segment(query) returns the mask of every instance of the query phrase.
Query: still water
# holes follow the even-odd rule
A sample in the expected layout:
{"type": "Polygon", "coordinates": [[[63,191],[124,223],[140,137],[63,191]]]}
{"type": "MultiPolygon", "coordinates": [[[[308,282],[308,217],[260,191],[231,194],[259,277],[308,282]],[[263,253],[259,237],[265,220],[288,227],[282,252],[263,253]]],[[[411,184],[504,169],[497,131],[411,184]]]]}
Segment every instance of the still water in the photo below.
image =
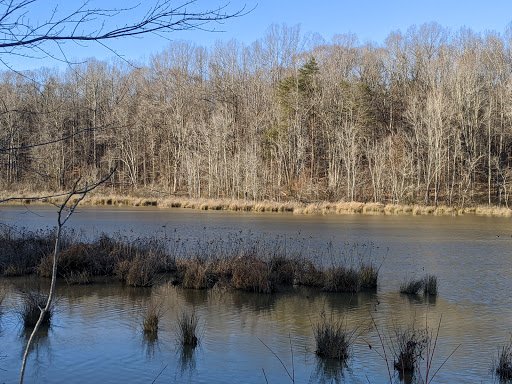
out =
{"type": "MultiPolygon", "coordinates": [[[[26,382],[79,383],[99,382],[168,383],[282,383],[291,382],[287,370],[297,383],[319,382],[378,383],[389,381],[385,360],[374,351],[383,352],[377,330],[371,326],[373,318],[386,346],[396,327],[413,324],[435,330],[441,324],[430,377],[452,352],[458,347],[434,378],[436,383],[492,383],[491,366],[500,346],[509,341],[512,323],[512,222],[510,218],[409,216],[313,216],[180,210],[106,208],[83,208],[70,219],[69,225],[87,237],[93,238],[102,232],[117,233],[128,236],[176,236],[191,242],[214,240],[238,233],[284,239],[290,244],[299,244],[305,253],[326,249],[334,256],[349,244],[371,245],[375,259],[382,264],[377,292],[356,294],[327,294],[314,289],[294,288],[271,296],[220,290],[200,291],[184,290],[164,284],[148,289],[124,287],[114,282],[85,286],[67,286],[61,281],[57,294],[56,313],[51,327],[41,333],[27,363],[26,382]],[[342,316],[348,328],[356,330],[352,354],[346,368],[316,358],[312,327],[323,309],[329,315],[342,316]],[[195,350],[184,350],[177,346],[175,332],[176,316],[184,309],[195,310],[200,318],[202,342],[195,350]],[[399,283],[408,277],[421,276],[426,273],[437,275],[440,284],[438,297],[434,300],[398,294],[399,283]],[[141,330],[141,316],[150,300],[157,300],[165,311],[157,340],[146,339],[141,330]]],[[[0,288],[6,292],[0,324],[0,382],[16,382],[27,337],[22,328],[17,311],[22,290],[34,285],[49,286],[47,279],[0,278],[0,288]]],[[[55,225],[55,208],[1,207],[0,223],[33,229],[55,225]]]]}

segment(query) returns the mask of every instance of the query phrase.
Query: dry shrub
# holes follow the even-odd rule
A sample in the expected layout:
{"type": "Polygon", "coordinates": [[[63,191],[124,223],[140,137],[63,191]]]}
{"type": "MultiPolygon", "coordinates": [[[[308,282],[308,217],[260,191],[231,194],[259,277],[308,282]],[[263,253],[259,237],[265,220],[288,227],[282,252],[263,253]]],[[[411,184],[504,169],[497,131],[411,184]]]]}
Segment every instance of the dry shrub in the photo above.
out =
{"type": "Polygon", "coordinates": [[[90,284],[91,282],[91,276],[89,272],[90,271],[85,270],[81,272],[79,272],[71,271],[70,273],[64,276],[67,284],[70,285],[83,285],[90,284]]]}
{"type": "MultiPolygon", "coordinates": [[[[41,258],[52,252],[55,239],[55,232],[49,229],[37,231],[28,231],[5,225],[0,227],[0,273],[6,276],[18,276],[32,273],[36,270],[41,258]]],[[[64,243],[66,241],[65,236],[63,236],[64,243]]]]}
{"type": "Polygon", "coordinates": [[[142,321],[143,329],[144,333],[149,334],[156,334],[158,330],[159,321],[163,313],[162,308],[162,301],[151,300],[144,312],[142,321]]]}
{"type": "Polygon", "coordinates": [[[4,269],[3,276],[8,277],[23,276],[26,272],[20,265],[13,263],[9,263],[7,267],[4,269]]]}
{"type": "Polygon", "coordinates": [[[298,260],[282,255],[277,255],[272,257],[271,257],[269,262],[272,273],[275,274],[275,277],[277,284],[287,285],[291,285],[294,283],[297,269],[298,260]]]}
{"type": "Polygon", "coordinates": [[[156,333],[158,330],[159,317],[158,316],[155,312],[148,312],[147,315],[144,320],[143,324],[143,328],[145,333],[156,333]]]}
{"type": "Polygon", "coordinates": [[[49,278],[52,276],[53,270],[53,256],[49,255],[49,256],[44,257],[41,259],[39,264],[37,268],[38,273],[40,276],[49,278]]]}

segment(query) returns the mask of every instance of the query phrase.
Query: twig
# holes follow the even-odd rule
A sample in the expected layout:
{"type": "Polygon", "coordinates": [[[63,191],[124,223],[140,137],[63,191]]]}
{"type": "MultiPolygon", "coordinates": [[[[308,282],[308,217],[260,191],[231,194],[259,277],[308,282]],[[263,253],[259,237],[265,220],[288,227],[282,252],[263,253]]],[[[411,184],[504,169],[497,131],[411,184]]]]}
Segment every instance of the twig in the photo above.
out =
{"type": "Polygon", "coordinates": [[[168,363],[160,372],[152,382],[152,384],[154,384],[158,378],[164,371],[168,366],[168,363]]]}
{"type": "MultiPolygon", "coordinates": [[[[381,345],[383,352],[383,356],[375,349],[374,349],[380,356],[384,358],[388,372],[390,383],[392,383],[392,377],[391,372],[389,366],[389,362],[387,356],[386,349],[382,338],[377,325],[370,311],[369,310],[369,314],[373,324],[374,325],[378,335],[381,345]]],[[[370,349],[372,349],[371,345],[369,344],[370,349]]]]}
{"type": "Polygon", "coordinates": [[[293,376],[290,373],[283,362],[275,352],[266,344],[260,339],[258,338],[259,341],[274,355],[281,364],[285,370],[292,383],[295,383],[293,376]]]}

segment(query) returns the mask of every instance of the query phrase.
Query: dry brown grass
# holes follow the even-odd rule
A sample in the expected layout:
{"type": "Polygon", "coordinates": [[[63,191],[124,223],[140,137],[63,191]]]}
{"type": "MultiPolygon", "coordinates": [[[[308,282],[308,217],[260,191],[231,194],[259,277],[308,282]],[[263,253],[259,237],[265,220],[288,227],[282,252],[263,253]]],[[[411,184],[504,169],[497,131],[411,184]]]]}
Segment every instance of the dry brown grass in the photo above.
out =
{"type": "MultiPolygon", "coordinates": [[[[321,202],[303,203],[295,201],[278,202],[265,200],[261,201],[247,201],[242,199],[210,198],[193,198],[181,196],[168,196],[143,189],[125,194],[114,194],[109,190],[97,191],[88,195],[80,204],[85,205],[126,206],[140,207],[151,206],[165,208],[183,208],[207,210],[225,210],[251,212],[292,212],[296,214],[377,214],[397,215],[402,214],[425,215],[452,215],[475,214],[489,216],[512,217],[512,210],[506,207],[488,206],[468,206],[463,208],[454,206],[450,207],[443,205],[435,206],[388,204],[373,202],[366,203],[360,202],[331,202],[325,201],[321,202]]],[[[59,197],[37,200],[31,200],[27,197],[40,197],[52,195],[59,192],[40,192],[34,193],[27,191],[0,191],[0,199],[19,195],[21,199],[10,201],[10,204],[46,204],[50,202],[58,203],[63,200],[59,197]]]]}
{"type": "Polygon", "coordinates": [[[178,272],[183,288],[190,289],[206,289],[211,287],[211,282],[208,276],[208,272],[206,263],[199,258],[194,258],[186,260],[178,260],[178,272]]]}
{"type": "Polygon", "coordinates": [[[161,262],[157,254],[151,250],[144,253],[137,252],[134,258],[124,260],[118,263],[116,271],[116,276],[124,283],[129,286],[138,287],[151,287],[156,281],[156,277],[161,268],[161,262]]]}

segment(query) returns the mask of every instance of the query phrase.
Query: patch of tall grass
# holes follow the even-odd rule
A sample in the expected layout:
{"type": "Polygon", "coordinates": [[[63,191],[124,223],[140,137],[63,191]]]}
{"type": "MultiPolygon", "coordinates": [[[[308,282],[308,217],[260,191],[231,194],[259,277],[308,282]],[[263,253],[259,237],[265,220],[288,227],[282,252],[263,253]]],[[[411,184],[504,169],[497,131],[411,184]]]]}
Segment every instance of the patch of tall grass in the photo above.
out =
{"type": "MultiPolygon", "coordinates": [[[[332,251],[318,251],[309,248],[302,239],[278,237],[272,238],[264,235],[256,236],[239,233],[226,235],[222,238],[206,241],[199,240],[193,244],[174,237],[153,237],[132,239],[118,235],[110,236],[103,234],[93,241],[85,239],[71,231],[62,234],[62,244],[57,271],[59,276],[64,278],[68,284],[88,284],[100,276],[112,276],[131,287],[150,287],[162,278],[173,278],[176,283],[191,289],[207,289],[217,285],[258,293],[274,293],[283,286],[300,285],[319,287],[331,292],[358,292],[363,289],[376,289],[379,271],[366,244],[349,246],[333,255],[332,251]],[[326,264],[330,257],[331,263],[326,264]]],[[[44,277],[51,277],[53,268],[52,259],[53,246],[48,239],[54,240],[53,230],[35,233],[26,231],[16,232],[12,229],[7,228],[0,232],[0,240],[5,246],[0,252],[0,273],[9,274],[15,269],[21,274],[37,274],[44,277]],[[13,249],[18,246],[18,253],[13,249]]]]}
{"type": "Polygon", "coordinates": [[[428,295],[435,296],[438,294],[438,281],[436,276],[427,274],[424,278],[424,282],[423,291],[424,295],[428,295]]]}
{"type": "Polygon", "coordinates": [[[318,356],[333,359],[344,361],[348,360],[350,356],[350,350],[355,338],[355,331],[350,332],[346,328],[346,324],[344,324],[343,319],[336,319],[332,313],[328,319],[324,311],[322,311],[318,322],[313,325],[313,329],[316,346],[315,352],[318,356]]]}
{"type": "Polygon", "coordinates": [[[400,327],[395,327],[394,343],[392,343],[393,347],[394,360],[393,365],[395,370],[401,372],[413,372],[418,369],[419,363],[423,358],[423,354],[428,346],[428,331],[425,329],[417,329],[413,326],[404,328],[400,327]]]}
{"type": "MultiPolygon", "coordinates": [[[[31,291],[23,293],[22,297],[23,305],[19,313],[25,327],[34,327],[36,324],[41,314],[41,309],[45,307],[47,300],[47,296],[37,291],[31,291]]],[[[53,314],[53,308],[49,307],[51,309],[46,312],[41,324],[44,325],[50,325],[53,314]]]]}
{"type": "Polygon", "coordinates": [[[512,378],[512,338],[511,341],[507,344],[502,347],[499,352],[498,357],[494,364],[494,372],[497,377],[502,381],[509,382],[512,378]]]}
{"type": "Polygon", "coordinates": [[[195,311],[183,310],[178,316],[175,331],[178,343],[183,346],[186,347],[186,346],[193,347],[197,346],[200,341],[199,328],[198,330],[199,322],[199,318],[195,311]]]}
{"type": "Polygon", "coordinates": [[[160,319],[163,313],[162,306],[162,302],[154,301],[156,300],[151,300],[148,305],[143,312],[142,323],[143,330],[145,334],[155,334],[158,332],[160,319]]]}
{"type": "Polygon", "coordinates": [[[436,276],[428,274],[421,278],[414,278],[416,277],[407,278],[401,283],[399,289],[400,293],[414,295],[418,295],[422,291],[425,296],[436,296],[438,293],[438,280],[436,276]]]}
{"type": "Polygon", "coordinates": [[[422,278],[416,278],[412,277],[403,281],[400,285],[399,289],[400,293],[407,294],[416,295],[421,291],[424,286],[424,279],[422,278]]]}

